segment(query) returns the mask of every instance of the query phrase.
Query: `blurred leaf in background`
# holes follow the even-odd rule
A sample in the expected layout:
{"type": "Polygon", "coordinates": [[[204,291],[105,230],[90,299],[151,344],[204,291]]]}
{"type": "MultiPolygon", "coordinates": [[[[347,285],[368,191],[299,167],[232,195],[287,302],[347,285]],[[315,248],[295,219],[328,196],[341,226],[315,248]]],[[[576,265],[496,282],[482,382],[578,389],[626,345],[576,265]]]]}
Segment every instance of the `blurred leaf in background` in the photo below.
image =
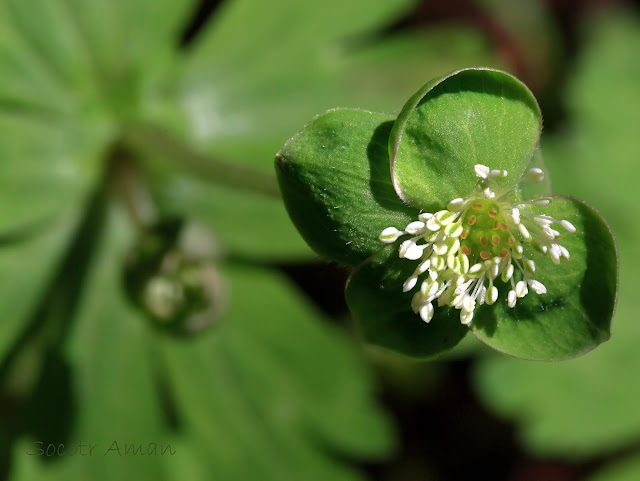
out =
{"type": "MultiPolygon", "coordinates": [[[[640,396],[636,373],[640,364],[640,333],[634,301],[634,273],[640,266],[636,252],[640,236],[636,220],[640,217],[637,199],[637,164],[640,157],[640,139],[636,133],[640,121],[640,64],[637,57],[640,44],[640,19],[632,11],[612,11],[592,17],[584,25],[586,44],[564,93],[569,113],[565,128],[558,130],[552,139],[548,135],[542,146],[554,180],[554,188],[579,196],[587,196],[607,218],[617,238],[620,255],[620,294],[611,343],[589,356],[560,364],[532,364],[505,358],[490,358],[479,364],[476,374],[476,389],[483,400],[497,412],[519,422],[521,439],[527,448],[537,455],[575,459],[596,458],[624,449],[636,451],[640,435],[640,415],[637,408],[640,396]]],[[[605,470],[592,479],[599,481],[635,479],[640,475],[637,458],[622,466],[605,470]]]]}
{"type": "Polygon", "coordinates": [[[497,64],[484,37],[472,28],[447,26],[424,30],[385,31],[415,6],[411,0],[262,2],[255,0],[224,1],[184,48],[179,41],[197,7],[195,0],[66,0],[0,0],[0,203],[0,279],[3,328],[0,332],[0,407],[0,474],[12,479],[260,479],[351,480],[363,477],[348,461],[388,455],[394,443],[390,422],[373,400],[373,384],[359,353],[339,329],[329,325],[274,268],[273,262],[308,259],[312,256],[289,222],[273,187],[272,160],[277,148],[312,114],[330,107],[368,105],[391,112],[426,79],[469,64],[497,64]],[[203,224],[213,234],[217,255],[212,261],[229,295],[228,311],[214,327],[191,339],[175,338],[156,328],[128,301],[122,281],[125,259],[133,246],[156,222],[174,217],[203,224]],[[178,454],[171,457],[125,457],[115,460],[102,454],[113,444],[171,444],[178,454]],[[67,450],[81,442],[96,444],[97,456],[28,456],[34,442],[65,443],[67,450]]]}

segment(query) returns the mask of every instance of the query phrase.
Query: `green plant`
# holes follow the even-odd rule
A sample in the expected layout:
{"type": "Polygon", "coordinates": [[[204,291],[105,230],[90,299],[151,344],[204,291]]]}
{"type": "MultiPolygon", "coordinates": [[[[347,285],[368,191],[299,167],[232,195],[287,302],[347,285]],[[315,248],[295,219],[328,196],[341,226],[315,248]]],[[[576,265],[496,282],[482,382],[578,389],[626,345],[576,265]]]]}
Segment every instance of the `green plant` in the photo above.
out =
{"type": "Polygon", "coordinates": [[[530,166],[541,132],[541,113],[530,91],[512,76],[497,70],[476,68],[461,70],[428,83],[407,102],[397,118],[358,110],[332,110],[313,119],[298,135],[289,140],[275,160],[288,212],[303,236],[318,253],[355,267],[346,289],[347,301],[367,341],[415,356],[433,356],[456,345],[470,328],[479,339],[502,352],[530,359],[563,359],[583,354],[608,338],[617,292],[617,252],[611,231],[597,212],[582,202],[568,197],[532,196],[527,181],[541,185],[545,174],[542,168],[530,166]]]}

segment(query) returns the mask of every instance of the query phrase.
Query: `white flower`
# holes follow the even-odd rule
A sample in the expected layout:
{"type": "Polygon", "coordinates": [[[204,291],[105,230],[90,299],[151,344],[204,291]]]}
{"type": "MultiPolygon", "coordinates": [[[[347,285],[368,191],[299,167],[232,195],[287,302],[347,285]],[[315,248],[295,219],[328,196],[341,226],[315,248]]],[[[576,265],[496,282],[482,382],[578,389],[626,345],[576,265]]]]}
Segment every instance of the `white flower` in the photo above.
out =
{"type": "MultiPolygon", "coordinates": [[[[513,204],[503,195],[495,191],[495,178],[507,176],[507,171],[494,169],[478,164],[474,168],[478,181],[474,193],[465,199],[458,198],[449,202],[446,209],[433,213],[421,213],[418,220],[407,225],[404,232],[389,226],[380,233],[380,240],[391,245],[403,236],[411,236],[400,243],[399,257],[418,262],[417,268],[402,286],[405,293],[419,287],[412,299],[411,308],[427,323],[434,315],[434,300],[439,307],[447,305],[461,310],[460,319],[463,324],[471,324],[477,306],[498,302],[500,294],[494,282],[498,277],[509,288],[505,300],[511,308],[531,290],[539,295],[547,293],[546,287],[535,278],[536,263],[524,255],[523,243],[531,245],[540,255],[548,255],[554,264],[569,260],[569,251],[557,242],[560,233],[550,226],[557,223],[570,233],[577,231],[570,222],[543,215],[535,215],[528,211],[527,206],[543,207],[551,203],[552,198],[544,197],[513,204]]],[[[531,182],[541,182],[545,176],[540,169],[532,168],[523,177],[531,182]]]]}

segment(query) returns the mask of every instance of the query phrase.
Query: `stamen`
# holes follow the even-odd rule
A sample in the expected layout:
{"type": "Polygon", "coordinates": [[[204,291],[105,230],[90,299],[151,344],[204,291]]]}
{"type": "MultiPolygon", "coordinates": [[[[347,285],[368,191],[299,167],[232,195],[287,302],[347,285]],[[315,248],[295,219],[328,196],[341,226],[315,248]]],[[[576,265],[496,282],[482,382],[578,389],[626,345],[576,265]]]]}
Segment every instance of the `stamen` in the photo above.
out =
{"type": "MultiPolygon", "coordinates": [[[[402,258],[419,262],[413,274],[403,283],[403,292],[413,291],[420,281],[420,287],[411,300],[411,308],[427,323],[435,316],[434,301],[439,306],[449,306],[460,310],[460,321],[466,325],[472,322],[476,307],[485,303],[491,305],[499,301],[502,286],[507,287],[506,305],[511,308],[515,307],[518,299],[527,296],[530,288],[538,296],[548,292],[543,284],[533,278],[537,269],[536,263],[529,255],[548,255],[554,265],[570,259],[569,251],[557,242],[561,234],[551,226],[558,223],[569,233],[576,233],[576,227],[567,220],[558,220],[550,216],[531,213],[530,207],[546,207],[553,200],[547,196],[512,204],[507,199],[513,198],[509,191],[497,190],[499,197],[495,198],[496,178],[506,177],[508,172],[478,164],[474,168],[478,180],[473,194],[466,198],[453,199],[446,208],[435,213],[420,212],[417,220],[408,224],[403,231],[388,226],[378,235],[382,243],[393,244],[403,235],[411,236],[399,244],[398,255],[402,258]],[[523,243],[528,243],[530,248],[525,258],[523,243]],[[519,272],[514,280],[516,266],[519,272]]],[[[545,176],[541,169],[532,168],[525,175],[529,181],[540,181],[545,176]]]]}

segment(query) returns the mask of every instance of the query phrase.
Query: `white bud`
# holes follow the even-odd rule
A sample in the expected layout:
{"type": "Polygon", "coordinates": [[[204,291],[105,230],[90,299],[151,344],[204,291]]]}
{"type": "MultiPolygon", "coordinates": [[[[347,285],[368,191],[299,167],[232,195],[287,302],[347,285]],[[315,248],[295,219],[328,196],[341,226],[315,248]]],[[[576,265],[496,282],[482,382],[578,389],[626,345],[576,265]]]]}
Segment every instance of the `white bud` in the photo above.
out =
{"type": "Polygon", "coordinates": [[[534,261],[532,260],[526,260],[525,263],[525,270],[530,274],[534,274],[536,270],[536,266],[534,261]]]}
{"type": "Polygon", "coordinates": [[[512,308],[515,306],[517,299],[516,292],[513,290],[509,290],[507,301],[508,307],[512,308]]]}
{"type": "Polygon", "coordinates": [[[523,237],[527,240],[531,240],[533,238],[524,224],[520,223],[519,225],[518,223],[518,228],[523,237]]]}
{"type": "Polygon", "coordinates": [[[482,263],[477,263],[470,267],[469,271],[469,274],[474,274],[480,272],[480,270],[484,267],[482,263]]]}
{"type": "Polygon", "coordinates": [[[514,267],[512,263],[509,263],[509,264],[503,272],[501,277],[503,281],[503,282],[507,282],[512,276],[514,272],[514,267]]]}
{"type": "Polygon", "coordinates": [[[424,322],[429,323],[433,316],[434,311],[433,304],[429,303],[420,308],[419,313],[424,322]]]}
{"type": "Polygon", "coordinates": [[[539,207],[543,207],[547,206],[551,203],[551,199],[549,198],[541,198],[534,201],[533,200],[533,204],[539,207]]]}
{"type": "Polygon", "coordinates": [[[392,243],[396,241],[400,236],[404,234],[404,232],[400,231],[394,227],[387,227],[380,233],[379,238],[383,243],[392,243]]]}
{"type": "Polygon", "coordinates": [[[538,281],[532,279],[528,281],[529,285],[534,292],[538,294],[543,294],[547,293],[546,288],[543,284],[538,281]]]}
{"type": "Polygon", "coordinates": [[[568,221],[566,220],[561,220],[560,223],[567,232],[572,233],[576,232],[576,230],[575,226],[568,221]]]}
{"type": "Polygon", "coordinates": [[[427,229],[431,231],[438,231],[441,227],[440,223],[434,218],[436,217],[431,217],[427,220],[426,225],[427,229]]]}
{"type": "Polygon", "coordinates": [[[419,259],[422,255],[426,245],[417,245],[413,239],[409,239],[401,243],[399,250],[399,257],[404,258],[411,260],[415,260],[419,259]]]}
{"type": "Polygon", "coordinates": [[[434,244],[433,249],[434,253],[440,256],[445,255],[448,249],[448,248],[447,244],[443,243],[437,243],[439,244],[434,244]]]}
{"type": "Polygon", "coordinates": [[[455,212],[459,212],[463,206],[464,204],[464,199],[460,198],[458,198],[451,200],[447,205],[447,209],[450,211],[455,212]]]}
{"type": "Polygon", "coordinates": [[[489,174],[490,174],[491,170],[490,168],[484,165],[480,164],[476,164],[474,167],[475,172],[477,177],[484,179],[488,178],[489,174]]]}
{"type": "Polygon", "coordinates": [[[408,292],[412,290],[415,286],[417,283],[418,278],[415,275],[408,278],[403,285],[403,292],[408,292]]]}
{"type": "Polygon", "coordinates": [[[520,224],[520,213],[518,208],[513,208],[512,211],[512,216],[513,220],[516,225],[520,224]]]}
{"type": "Polygon", "coordinates": [[[491,305],[495,303],[498,297],[498,290],[495,286],[491,286],[489,290],[488,291],[486,298],[486,303],[490,305],[491,305]]]}
{"type": "Polygon", "coordinates": [[[541,182],[544,178],[544,172],[539,168],[532,168],[527,171],[526,176],[527,180],[531,181],[529,182],[537,183],[541,182]]]}
{"type": "Polygon", "coordinates": [[[463,309],[467,311],[473,311],[475,308],[475,302],[473,298],[469,295],[465,295],[462,302],[463,309]]]}
{"type": "Polygon", "coordinates": [[[524,281],[520,281],[516,283],[515,290],[516,294],[518,298],[522,298],[525,297],[528,292],[527,286],[526,285],[524,281]]]}
{"type": "Polygon", "coordinates": [[[407,225],[405,229],[406,233],[414,235],[417,234],[421,233],[424,229],[425,227],[425,223],[421,221],[414,221],[407,225]]]}
{"type": "Polygon", "coordinates": [[[470,311],[462,310],[460,316],[461,323],[465,325],[469,325],[472,321],[474,312],[470,311]]]}

